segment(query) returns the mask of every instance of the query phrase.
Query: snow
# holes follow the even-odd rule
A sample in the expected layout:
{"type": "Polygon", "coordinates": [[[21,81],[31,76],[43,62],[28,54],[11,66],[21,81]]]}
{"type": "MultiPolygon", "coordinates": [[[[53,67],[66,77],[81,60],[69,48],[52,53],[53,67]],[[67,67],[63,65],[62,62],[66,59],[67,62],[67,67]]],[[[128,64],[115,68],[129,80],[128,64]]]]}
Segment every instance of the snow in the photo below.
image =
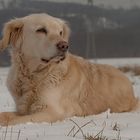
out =
{"type": "Polygon", "coordinates": [[[117,67],[120,66],[130,66],[128,65],[132,66],[136,65],[140,65],[140,58],[115,58],[109,59],[111,58],[108,58],[104,59],[100,59],[92,60],[90,61],[95,62],[101,64],[109,64],[117,67]]]}
{"type": "MultiPolygon", "coordinates": [[[[86,135],[87,136],[101,136],[109,139],[110,140],[140,140],[140,113],[138,110],[134,112],[120,113],[113,113],[112,115],[108,109],[107,111],[98,115],[89,116],[85,117],[77,117],[69,118],[61,122],[53,123],[54,124],[44,123],[33,123],[21,124],[13,126],[4,127],[0,127],[0,140],[84,140],[86,135]]],[[[15,110],[15,106],[14,102],[7,89],[6,84],[6,79],[9,68],[0,68],[0,112],[7,111],[11,111],[15,110]]],[[[98,63],[111,64],[117,67],[119,66],[130,65],[140,65],[139,62],[140,62],[140,58],[134,58],[136,59],[129,58],[127,59],[98,59],[96,62],[98,63]]],[[[126,74],[134,84],[133,87],[134,87],[135,95],[140,97],[140,76],[135,76],[131,73],[127,73],[129,74],[126,74]]]]}

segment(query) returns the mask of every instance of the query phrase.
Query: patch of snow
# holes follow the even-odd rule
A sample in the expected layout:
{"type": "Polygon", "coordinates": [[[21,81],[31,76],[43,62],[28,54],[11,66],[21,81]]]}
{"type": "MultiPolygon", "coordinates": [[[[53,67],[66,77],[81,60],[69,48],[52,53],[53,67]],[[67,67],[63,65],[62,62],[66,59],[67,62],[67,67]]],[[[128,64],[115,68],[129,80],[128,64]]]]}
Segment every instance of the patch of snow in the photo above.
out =
{"type": "Polygon", "coordinates": [[[107,64],[112,65],[116,67],[121,66],[129,66],[130,65],[131,66],[140,65],[140,58],[110,58],[100,59],[96,58],[96,60],[89,60],[92,62],[102,64],[107,64]]]}

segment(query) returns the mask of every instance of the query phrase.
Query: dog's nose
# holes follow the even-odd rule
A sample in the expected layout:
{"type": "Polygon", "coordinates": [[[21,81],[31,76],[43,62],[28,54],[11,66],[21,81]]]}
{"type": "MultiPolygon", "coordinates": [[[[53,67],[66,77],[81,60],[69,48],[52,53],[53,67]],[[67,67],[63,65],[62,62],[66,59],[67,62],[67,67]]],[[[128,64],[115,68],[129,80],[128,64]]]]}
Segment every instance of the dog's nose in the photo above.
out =
{"type": "Polygon", "coordinates": [[[65,52],[67,51],[69,47],[67,42],[63,41],[61,41],[56,45],[59,50],[65,52]]]}

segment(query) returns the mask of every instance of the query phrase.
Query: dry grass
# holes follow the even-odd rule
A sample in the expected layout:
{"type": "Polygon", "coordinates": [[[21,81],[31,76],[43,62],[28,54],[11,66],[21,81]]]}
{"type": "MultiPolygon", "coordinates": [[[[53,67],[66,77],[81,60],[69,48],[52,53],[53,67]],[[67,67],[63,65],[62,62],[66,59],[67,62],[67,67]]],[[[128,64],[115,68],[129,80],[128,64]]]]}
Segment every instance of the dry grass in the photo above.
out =
{"type": "Polygon", "coordinates": [[[0,140],[16,140],[20,140],[21,132],[21,130],[13,130],[13,126],[11,126],[11,127],[7,125],[6,127],[0,127],[0,140]],[[18,138],[15,139],[16,136],[18,138]],[[13,138],[14,135],[14,139],[13,138]]]}
{"type": "Polygon", "coordinates": [[[116,131],[120,131],[120,129],[118,124],[117,121],[114,125],[113,127],[112,125],[113,130],[116,131]]]}
{"type": "Polygon", "coordinates": [[[85,140],[108,140],[108,138],[104,137],[95,137],[97,138],[90,136],[88,137],[86,137],[85,140]]]}
{"type": "MultiPolygon", "coordinates": [[[[77,137],[75,136],[79,133],[81,133],[84,139],[87,140],[110,140],[108,137],[107,139],[107,137],[103,135],[106,124],[106,123],[105,121],[105,125],[102,129],[102,130],[97,133],[98,134],[92,135],[87,135],[89,134],[86,135],[82,129],[83,128],[87,126],[89,124],[93,123],[93,121],[90,121],[81,126],[78,125],[74,120],[70,119],[70,120],[74,125],[67,135],[68,136],[77,137]],[[76,129],[77,126],[78,129],[76,129]]],[[[118,123],[117,122],[112,126],[112,130],[119,132],[118,133],[117,137],[113,139],[110,139],[113,140],[121,140],[120,131],[118,123]]]]}
{"type": "Polygon", "coordinates": [[[130,72],[134,73],[135,77],[136,76],[140,75],[140,66],[134,65],[136,66],[131,66],[127,65],[129,66],[123,66],[119,67],[120,70],[125,73],[130,72]]]}
{"type": "Polygon", "coordinates": [[[104,127],[101,131],[94,136],[85,136],[85,140],[108,140],[108,138],[104,136],[103,137],[104,127]]]}
{"type": "MultiPolygon", "coordinates": [[[[104,129],[104,127],[101,131],[94,136],[91,136],[85,137],[85,140],[108,140],[110,139],[105,136],[103,136],[104,129]]],[[[120,131],[120,129],[118,123],[117,122],[112,126],[112,130],[116,131],[117,133],[118,131],[118,134],[116,138],[110,140],[121,140],[120,131]]]]}

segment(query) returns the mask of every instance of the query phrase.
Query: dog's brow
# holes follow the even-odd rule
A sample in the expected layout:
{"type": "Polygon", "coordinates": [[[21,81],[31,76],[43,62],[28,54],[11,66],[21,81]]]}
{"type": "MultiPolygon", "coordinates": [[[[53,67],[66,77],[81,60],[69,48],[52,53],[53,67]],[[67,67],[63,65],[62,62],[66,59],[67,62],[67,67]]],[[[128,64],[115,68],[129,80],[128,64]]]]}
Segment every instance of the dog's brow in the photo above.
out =
{"type": "Polygon", "coordinates": [[[47,34],[48,31],[47,31],[46,27],[42,26],[44,27],[40,27],[35,31],[38,33],[43,33],[47,34]]]}

